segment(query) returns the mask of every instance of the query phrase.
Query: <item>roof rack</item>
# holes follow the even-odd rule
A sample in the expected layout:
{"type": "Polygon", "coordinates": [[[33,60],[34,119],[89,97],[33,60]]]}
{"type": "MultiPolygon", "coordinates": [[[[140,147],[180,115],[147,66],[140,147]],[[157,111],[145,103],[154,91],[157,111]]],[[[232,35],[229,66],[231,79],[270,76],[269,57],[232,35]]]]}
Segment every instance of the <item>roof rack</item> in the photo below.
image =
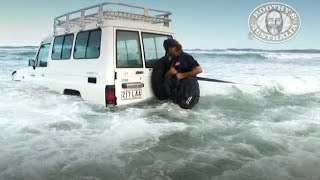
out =
{"type": "Polygon", "coordinates": [[[54,21],[54,34],[56,34],[59,28],[64,29],[66,33],[70,32],[70,28],[79,27],[80,30],[83,30],[88,23],[95,23],[99,26],[101,26],[105,20],[127,20],[145,22],[153,24],[164,24],[162,25],[168,27],[171,20],[169,17],[172,13],[168,11],[159,10],[122,3],[115,3],[107,2],[84,8],[79,10],[64,14],[55,18],[54,21]],[[123,11],[119,10],[105,10],[106,6],[118,6],[122,8],[128,8],[132,10],[143,10],[143,13],[139,13],[123,11]],[[149,14],[153,12],[153,15],[149,14]]]}

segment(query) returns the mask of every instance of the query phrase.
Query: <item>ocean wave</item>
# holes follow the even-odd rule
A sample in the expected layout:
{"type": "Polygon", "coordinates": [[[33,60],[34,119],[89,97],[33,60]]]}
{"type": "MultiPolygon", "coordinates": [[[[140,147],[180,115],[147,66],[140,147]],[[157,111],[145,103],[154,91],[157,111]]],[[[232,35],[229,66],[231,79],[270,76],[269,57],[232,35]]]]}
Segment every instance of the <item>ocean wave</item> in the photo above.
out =
{"type": "Polygon", "coordinates": [[[269,58],[261,54],[255,53],[227,53],[199,53],[189,52],[192,54],[196,54],[194,55],[201,54],[199,55],[204,56],[212,58],[233,58],[240,59],[267,59],[269,58]]]}
{"type": "MultiPolygon", "coordinates": [[[[274,59],[285,60],[298,59],[296,60],[303,59],[320,59],[320,50],[316,49],[302,49],[280,50],[275,50],[253,49],[237,49],[231,48],[229,49],[215,49],[211,50],[199,49],[190,49],[186,50],[186,52],[203,57],[215,58],[238,59],[252,59],[263,60],[274,59]]],[[[38,47],[34,46],[22,46],[18,47],[12,46],[0,46],[0,54],[8,53],[9,55],[26,56],[34,56],[37,51],[38,47]]]]}
{"type": "Polygon", "coordinates": [[[289,60],[294,59],[320,59],[320,52],[317,50],[282,50],[277,51],[255,50],[243,50],[245,49],[237,50],[231,50],[230,49],[226,50],[187,50],[187,52],[192,54],[197,55],[214,58],[221,58],[225,57],[226,58],[247,59],[258,59],[262,60],[267,59],[285,59],[289,60]]]}
{"type": "Polygon", "coordinates": [[[212,50],[206,49],[187,49],[187,51],[193,51],[210,52],[223,52],[227,51],[232,52],[268,52],[285,53],[314,53],[318,54],[320,53],[320,49],[295,49],[279,50],[275,50],[257,49],[252,49],[248,48],[244,49],[229,48],[227,49],[210,49],[212,50]]]}
{"type": "Polygon", "coordinates": [[[219,95],[231,95],[237,93],[242,93],[249,94],[255,96],[274,96],[278,94],[289,95],[306,95],[320,92],[320,78],[316,77],[309,75],[310,76],[297,77],[287,76],[271,77],[267,78],[263,77],[256,77],[256,80],[250,83],[238,81],[233,82],[239,82],[239,84],[232,84],[212,83],[200,81],[200,87],[202,96],[219,95]],[[256,84],[261,86],[252,86],[248,84],[256,84]]]}
{"type": "Polygon", "coordinates": [[[7,51],[5,50],[10,51],[17,50],[15,51],[28,50],[36,50],[39,48],[36,46],[0,46],[0,51],[7,51]]]}
{"type": "Polygon", "coordinates": [[[17,57],[21,58],[26,57],[35,56],[37,52],[36,50],[30,50],[24,51],[26,50],[20,51],[1,51],[0,49],[0,53],[1,57],[9,57],[7,58],[13,57],[17,57]]]}
{"type": "Polygon", "coordinates": [[[14,55],[23,56],[35,56],[36,52],[37,51],[31,51],[33,52],[27,51],[25,52],[21,52],[13,53],[14,55]]]}
{"type": "Polygon", "coordinates": [[[311,53],[312,54],[302,53],[267,53],[269,54],[264,54],[264,56],[268,59],[320,59],[320,52],[319,54],[315,54],[311,53]]]}

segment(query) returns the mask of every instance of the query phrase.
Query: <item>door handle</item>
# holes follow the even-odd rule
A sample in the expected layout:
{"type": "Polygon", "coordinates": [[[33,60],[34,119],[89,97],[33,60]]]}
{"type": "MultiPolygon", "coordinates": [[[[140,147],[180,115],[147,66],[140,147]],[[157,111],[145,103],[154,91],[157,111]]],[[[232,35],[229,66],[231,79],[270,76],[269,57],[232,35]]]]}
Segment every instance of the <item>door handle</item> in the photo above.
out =
{"type": "Polygon", "coordinates": [[[144,86],[144,84],[140,82],[134,82],[132,83],[123,83],[122,86],[123,89],[132,89],[143,88],[144,86]]]}
{"type": "Polygon", "coordinates": [[[144,74],[144,72],[142,71],[136,71],[136,74],[144,74]]]}

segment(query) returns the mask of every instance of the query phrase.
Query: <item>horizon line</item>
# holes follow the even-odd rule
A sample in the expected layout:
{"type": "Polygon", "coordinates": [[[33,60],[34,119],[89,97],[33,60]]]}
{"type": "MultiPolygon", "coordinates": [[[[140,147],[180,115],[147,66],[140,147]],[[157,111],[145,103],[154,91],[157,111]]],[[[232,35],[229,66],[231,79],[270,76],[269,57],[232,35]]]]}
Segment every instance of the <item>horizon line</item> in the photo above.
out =
{"type": "MultiPolygon", "coordinates": [[[[246,50],[253,50],[260,51],[258,50],[269,51],[292,51],[296,50],[301,51],[320,51],[320,47],[319,49],[314,48],[296,49],[270,49],[252,48],[184,48],[185,51],[195,50],[210,51],[216,51],[229,50],[233,51],[246,50]]],[[[38,45],[18,45],[4,46],[0,45],[0,48],[18,48],[29,47],[36,48],[40,46],[38,45]]]]}

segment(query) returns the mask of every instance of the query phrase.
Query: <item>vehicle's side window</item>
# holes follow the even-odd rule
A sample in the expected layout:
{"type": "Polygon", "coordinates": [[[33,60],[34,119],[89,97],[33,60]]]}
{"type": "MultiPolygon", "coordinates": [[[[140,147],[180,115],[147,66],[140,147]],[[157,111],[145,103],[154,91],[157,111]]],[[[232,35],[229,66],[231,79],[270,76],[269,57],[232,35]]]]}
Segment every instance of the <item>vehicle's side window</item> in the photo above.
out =
{"type": "Polygon", "coordinates": [[[53,49],[52,50],[52,54],[51,58],[54,60],[61,59],[61,55],[63,42],[64,40],[64,36],[58,36],[60,37],[56,37],[54,41],[53,49]]]}
{"type": "Polygon", "coordinates": [[[101,38],[101,29],[97,29],[95,30],[79,32],[76,39],[74,54],[74,59],[94,59],[99,58],[100,54],[101,38]]]}
{"type": "Polygon", "coordinates": [[[81,58],[85,58],[86,54],[87,42],[89,36],[89,32],[81,32],[79,33],[78,34],[76,39],[76,43],[74,53],[74,58],[77,59],[81,58]]]}
{"type": "Polygon", "coordinates": [[[142,68],[143,66],[142,61],[141,50],[140,46],[139,33],[138,32],[117,30],[116,35],[117,59],[117,63],[116,63],[118,68],[142,68]]]}
{"type": "Polygon", "coordinates": [[[47,62],[49,54],[50,44],[42,44],[38,53],[36,61],[36,67],[47,67],[47,62]]]}
{"type": "Polygon", "coordinates": [[[72,48],[73,44],[73,41],[74,35],[67,35],[69,36],[65,36],[65,37],[62,50],[62,59],[70,59],[71,55],[72,48]]]}
{"type": "Polygon", "coordinates": [[[149,33],[142,33],[142,36],[144,48],[144,54],[147,68],[152,68],[155,61],[159,59],[165,55],[165,51],[163,47],[163,42],[167,39],[172,37],[168,35],[155,34],[149,33]]]}
{"type": "Polygon", "coordinates": [[[87,50],[86,58],[98,58],[100,56],[100,52],[101,36],[101,30],[95,30],[97,31],[92,31],[90,32],[90,36],[88,41],[87,50]]]}
{"type": "Polygon", "coordinates": [[[55,38],[52,51],[52,57],[51,55],[52,60],[64,60],[69,59],[71,58],[71,54],[73,43],[74,36],[73,34],[69,34],[71,35],[58,36],[55,38]]]}

